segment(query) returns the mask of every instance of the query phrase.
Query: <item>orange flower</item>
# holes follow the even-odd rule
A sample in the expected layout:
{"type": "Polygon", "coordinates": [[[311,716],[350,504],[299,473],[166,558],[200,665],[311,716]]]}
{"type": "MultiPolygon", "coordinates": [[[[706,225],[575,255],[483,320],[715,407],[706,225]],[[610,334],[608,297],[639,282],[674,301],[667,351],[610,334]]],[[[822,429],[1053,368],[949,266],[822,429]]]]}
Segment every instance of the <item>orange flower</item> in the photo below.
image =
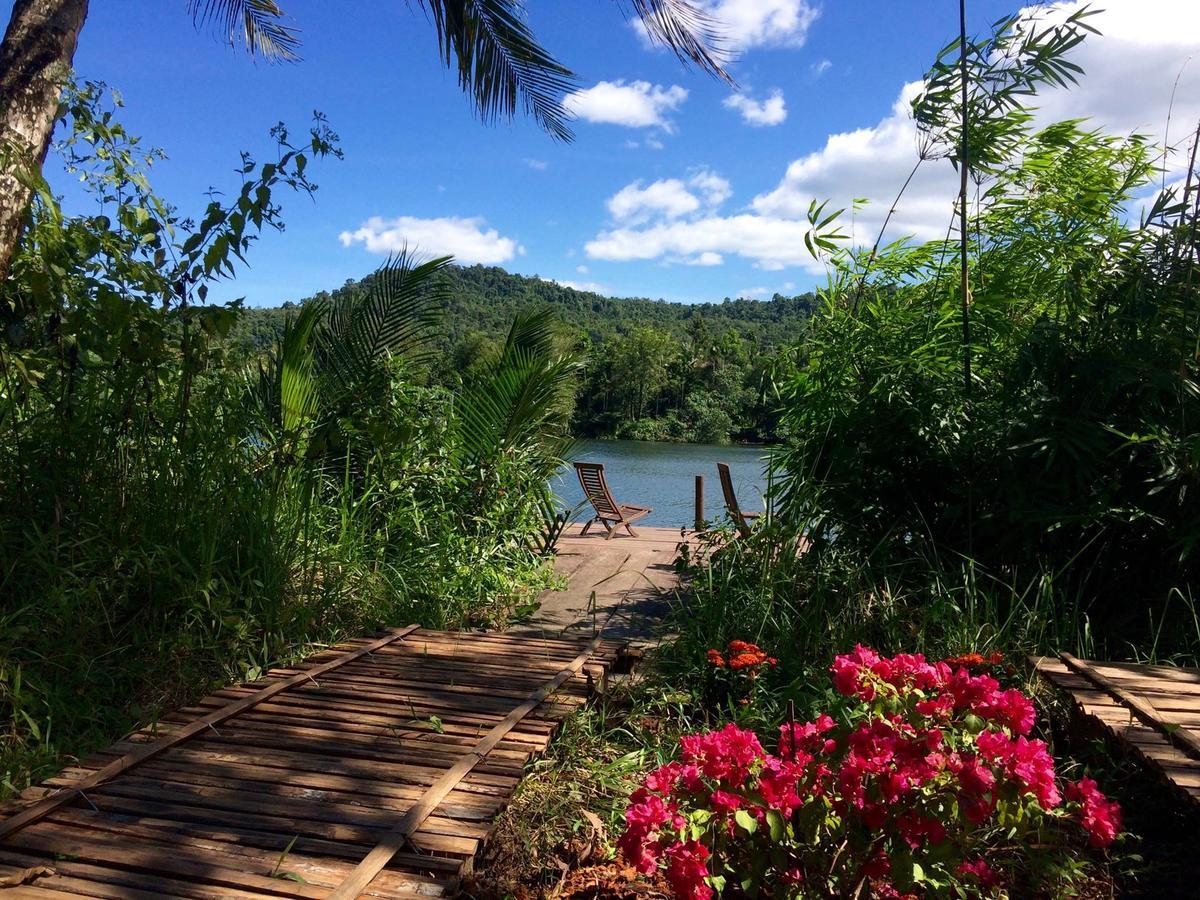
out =
{"type": "Polygon", "coordinates": [[[726,665],[725,659],[719,651],[715,649],[711,649],[707,651],[706,657],[709,663],[715,667],[722,668],[726,665]]]}
{"type": "Polygon", "coordinates": [[[978,667],[994,666],[1003,662],[1003,654],[997,651],[992,651],[986,657],[976,651],[949,658],[944,661],[953,666],[978,667]]]}
{"type": "Polygon", "coordinates": [[[736,639],[729,642],[728,649],[731,653],[758,652],[760,648],[755,644],[736,639]]]}
{"type": "Polygon", "coordinates": [[[768,657],[760,650],[737,653],[729,659],[729,668],[736,670],[747,668],[756,667],[768,662],[768,657]]]}

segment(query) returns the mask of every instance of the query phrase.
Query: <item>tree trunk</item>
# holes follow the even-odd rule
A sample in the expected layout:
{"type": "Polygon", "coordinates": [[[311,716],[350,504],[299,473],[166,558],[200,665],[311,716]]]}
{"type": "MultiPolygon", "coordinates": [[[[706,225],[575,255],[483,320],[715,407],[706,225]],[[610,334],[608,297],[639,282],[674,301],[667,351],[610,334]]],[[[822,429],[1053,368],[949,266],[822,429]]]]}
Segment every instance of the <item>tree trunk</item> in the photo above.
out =
{"type": "Polygon", "coordinates": [[[60,92],[70,72],[79,34],[87,14],[88,0],[16,0],[8,27],[0,48],[0,157],[3,161],[0,171],[0,280],[6,279],[20,236],[31,191],[14,176],[18,168],[39,171],[46,155],[54,125],[60,92]]]}

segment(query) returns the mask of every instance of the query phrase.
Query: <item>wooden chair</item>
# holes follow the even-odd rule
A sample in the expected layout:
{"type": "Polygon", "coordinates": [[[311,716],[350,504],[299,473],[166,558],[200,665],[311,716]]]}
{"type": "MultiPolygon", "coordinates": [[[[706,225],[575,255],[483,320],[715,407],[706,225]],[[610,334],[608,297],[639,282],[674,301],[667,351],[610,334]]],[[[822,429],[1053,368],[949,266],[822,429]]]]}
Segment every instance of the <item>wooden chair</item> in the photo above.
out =
{"type": "Polygon", "coordinates": [[[756,512],[746,512],[741,509],[736,496],[729,467],[726,463],[718,463],[717,465],[726,507],[739,535],[743,538],[749,538],[754,520],[758,518],[763,514],[756,512]]]}
{"type": "Polygon", "coordinates": [[[637,536],[631,524],[648,515],[652,510],[647,507],[617,504],[607,485],[602,464],[596,463],[576,462],[574,465],[586,498],[590,501],[596,513],[594,517],[586,523],[580,534],[585,536],[593,524],[599,522],[607,529],[605,539],[610,540],[615,534],[618,527],[624,526],[630,535],[637,536]]]}

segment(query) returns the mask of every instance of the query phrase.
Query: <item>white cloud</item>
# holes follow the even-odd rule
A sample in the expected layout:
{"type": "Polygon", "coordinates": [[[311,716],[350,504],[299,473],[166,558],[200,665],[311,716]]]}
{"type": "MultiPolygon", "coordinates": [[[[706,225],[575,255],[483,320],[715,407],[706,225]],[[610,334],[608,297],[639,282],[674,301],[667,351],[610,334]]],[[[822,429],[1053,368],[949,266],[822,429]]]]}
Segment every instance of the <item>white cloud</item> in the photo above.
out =
{"type": "MultiPolygon", "coordinates": [[[[823,267],[811,258],[804,246],[809,203],[829,200],[829,210],[845,208],[842,225],[860,245],[873,243],[897,194],[917,160],[917,131],[909,116],[910,101],[922,87],[916,82],[902,86],[891,112],[873,125],[828,136],[822,146],[790,163],[777,185],[753,198],[747,209],[723,215],[716,204],[673,218],[657,212],[642,222],[618,221],[585,244],[588,257],[609,260],[655,260],[694,263],[708,255],[741,257],[766,270],[796,267],[819,273],[823,267]],[[853,212],[853,200],[861,196],[869,199],[867,208],[853,212]]],[[[1103,33],[1091,36],[1069,56],[1086,70],[1075,88],[1043,90],[1036,100],[1038,125],[1068,118],[1088,117],[1090,126],[1121,134],[1137,131],[1162,141],[1175,79],[1182,72],[1175,95],[1170,142],[1182,142],[1200,117],[1200,58],[1185,68],[1189,56],[1200,56],[1200,4],[1190,0],[1128,0],[1111,5],[1088,21],[1103,33]]],[[[888,239],[910,234],[920,240],[944,237],[952,215],[957,179],[950,163],[941,161],[921,165],[888,224],[888,239]]],[[[1065,15],[1083,5],[1082,1],[1056,6],[1055,15],[1065,15]]]]}
{"type": "Polygon", "coordinates": [[[765,297],[771,293],[770,289],[763,287],[741,288],[736,293],[736,298],[757,299],[765,297]]]}
{"type": "Polygon", "coordinates": [[[344,248],[360,242],[370,252],[379,254],[394,253],[407,249],[427,254],[448,254],[465,263],[497,264],[509,261],[517,254],[524,255],[525,249],[515,239],[501,236],[495,228],[486,228],[486,221],[481,218],[442,217],[426,219],[404,216],[389,219],[377,216],[367,219],[356,231],[344,231],[338,236],[344,248]]]}
{"type": "Polygon", "coordinates": [[[776,89],[765,100],[757,101],[744,94],[734,94],[722,101],[724,106],[737,111],[748,124],[758,127],[778,125],[787,119],[787,112],[782,91],[776,89]]]}
{"type": "Polygon", "coordinates": [[[544,171],[548,168],[548,164],[545,160],[530,158],[526,158],[524,161],[527,166],[537,171],[544,171]]]}
{"type": "Polygon", "coordinates": [[[563,105],[566,110],[578,118],[594,123],[613,124],[629,127],[660,127],[669,132],[673,127],[666,115],[679,107],[688,98],[688,90],[678,85],[665,87],[644,81],[627,82],[618,80],[613,82],[601,81],[593,87],[571,93],[564,98],[563,105]]]}
{"type": "Polygon", "coordinates": [[[686,188],[683,182],[677,179],[657,180],[644,188],[639,181],[625,186],[607,201],[607,207],[614,219],[626,221],[644,221],[657,212],[667,218],[676,218],[699,209],[700,200],[686,188]]]}
{"type": "Polygon", "coordinates": [[[822,59],[810,66],[810,71],[815,78],[819,78],[832,67],[832,62],[828,59],[822,59]]]}
{"type": "Polygon", "coordinates": [[[586,265],[582,265],[582,264],[576,267],[576,271],[580,274],[589,274],[589,269],[586,265]]]}
{"type": "Polygon", "coordinates": [[[607,207],[614,220],[629,225],[645,222],[655,217],[675,219],[697,212],[703,207],[717,207],[731,195],[731,187],[726,179],[706,169],[701,169],[690,176],[686,182],[680,179],[660,179],[644,187],[639,180],[625,186],[607,201],[607,207]]]}
{"type": "Polygon", "coordinates": [[[688,184],[700,192],[706,204],[712,206],[719,206],[732,195],[732,189],[728,180],[707,169],[699,169],[689,179],[688,184]]]}
{"type": "Polygon", "coordinates": [[[584,247],[590,258],[616,261],[645,260],[676,256],[697,259],[709,254],[733,253],[756,263],[762,269],[773,270],[799,265],[819,272],[804,246],[803,238],[808,229],[807,222],[749,214],[729,216],[712,215],[693,220],[658,222],[645,227],[618,228],[600,233],[584,247]]]}
{"type": "Polygon", "coordinates": [[[684,260],[686,264],[697,266],[714,266],[723,264],[723,258],[721,254],[710,251],[706,251],[696,256],[684,260]]]}
{"type": "Polygon", "coordinates": [[[1074,89],[1042,92],[1036,102],[1040,109],[1039,120],[1045,122],[1087,116],[1093,125],[1118,133],[1139,132],[1163,137],[1175,78],[1182,72],[1175,95],[1171,141],[1175,142],[1188,131],[1194,131],[1200,114],[1200,59],[1186,60],[1200,54],[1200,4],[1192,0],[1135,0],[1105,4],[1091,4],[1081,1],[1053,6],[1051,16],[1065,16],[1088,4],[1103,10],[1087,21],[1103,33],[1089,36],[1069,57],[1086,71],[1074,89]]]}
{"type": "Polygon", "coordinates": [[[568,279],[542,279],[565,287],[580,291],[601,294],[610,294],[609,289],[600,283],[589,281],[576,281],[568,279]]]}
{"type": "Polygon", "coordinates": [[[738,52],[757,46],[799,47],[805,43],[810,28],[821,12],[817,5],[806,0],[707,0],[703,6],[716,22],[725,39],[725,44],[731,52],[738,52]]]}

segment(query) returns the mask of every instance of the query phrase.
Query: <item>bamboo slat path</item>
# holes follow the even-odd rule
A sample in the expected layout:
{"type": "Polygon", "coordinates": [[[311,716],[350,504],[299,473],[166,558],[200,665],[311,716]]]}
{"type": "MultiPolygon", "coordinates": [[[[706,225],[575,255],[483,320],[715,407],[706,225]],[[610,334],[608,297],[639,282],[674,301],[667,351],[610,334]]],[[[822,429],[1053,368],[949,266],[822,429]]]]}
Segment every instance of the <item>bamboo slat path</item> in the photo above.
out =
{"type": "Polygon", "coordinates": [[[1177,793],[1191,802],[1200,802],[1200,669],[1082,660],[1065,653],[1056,658],[1042,657],[1034,660],[1035,668],[1046,680],[1069,696],[1082,723],[1094,731],[1109,735],[1175,789],[1177,793]]]}
{"type": "Polygon", "coordinates": [[[557,725],[605,678],[621,646],[613,641],[430,631],[413,626],[342,644],[248,684],[220,690],[26,791],[19,808],[0,822],[0,885],[0,898],[262,898],[436,897],[454,894],[532,755],[544,749],[557,725]]]}

